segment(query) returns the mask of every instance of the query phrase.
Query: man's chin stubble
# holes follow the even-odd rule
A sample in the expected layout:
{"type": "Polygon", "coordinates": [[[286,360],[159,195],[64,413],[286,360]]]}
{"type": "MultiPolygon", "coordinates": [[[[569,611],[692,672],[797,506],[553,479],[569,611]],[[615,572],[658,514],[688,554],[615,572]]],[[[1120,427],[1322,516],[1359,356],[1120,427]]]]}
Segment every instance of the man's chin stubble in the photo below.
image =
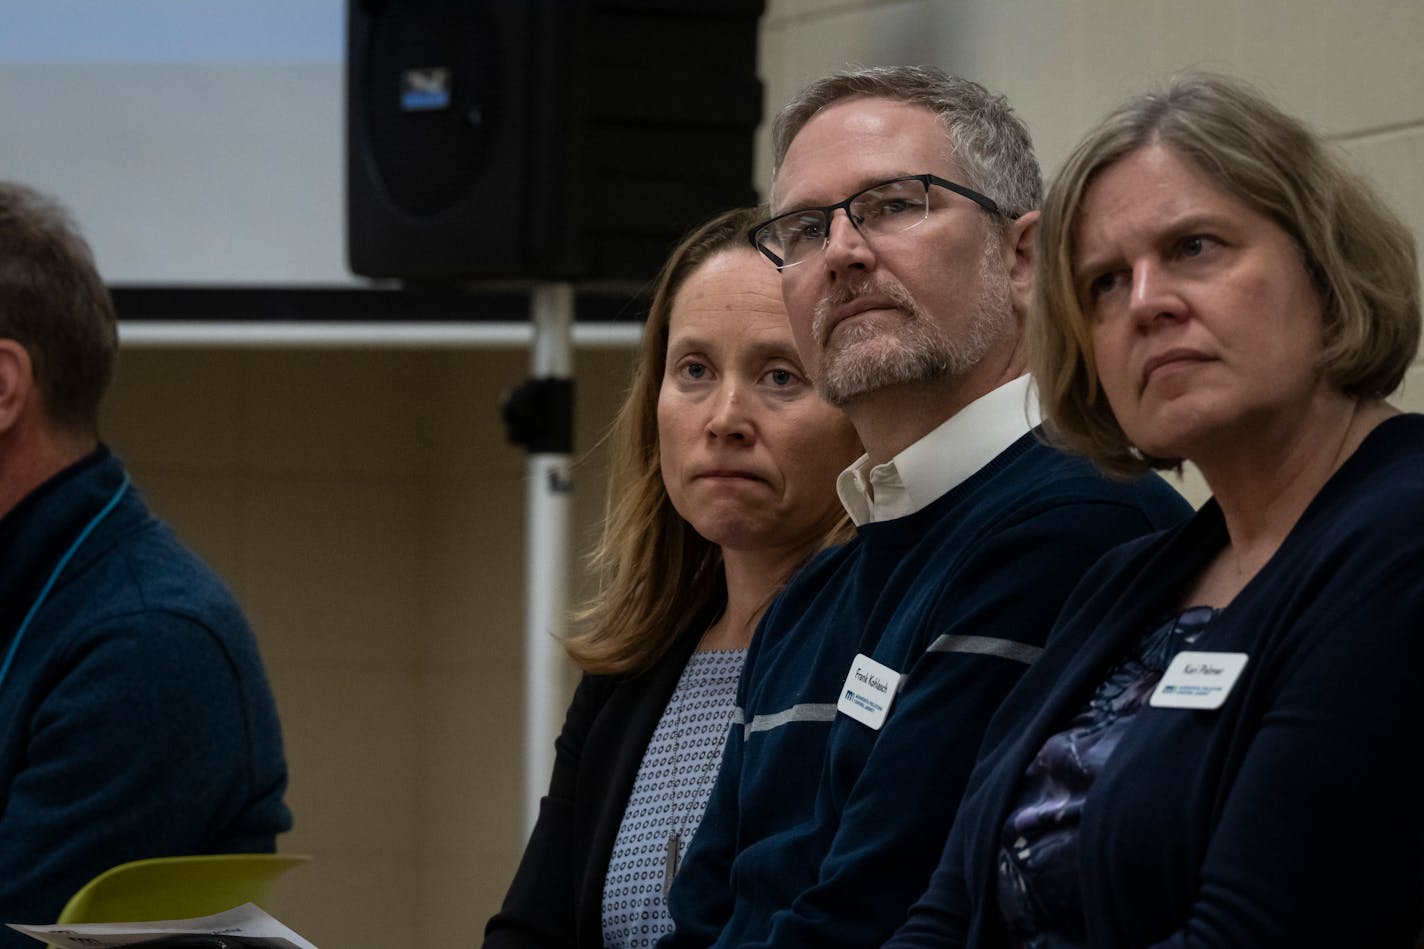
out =
{"type": "Polygon", "coordinates": [[[934,380],[948,374],[950,367],[937,351],[908,348],[900,341],[881,337],[866,343],[877,342],[883,347],[878,353],[843,349],[834,353],[828,363],[823,361],[822,370],[816,381],[817,390],[825,401],[842,409],[860,397],[882,389],[934,380]],[[884,351],[886,344],[893,343],[892,351],[884,351]]]}

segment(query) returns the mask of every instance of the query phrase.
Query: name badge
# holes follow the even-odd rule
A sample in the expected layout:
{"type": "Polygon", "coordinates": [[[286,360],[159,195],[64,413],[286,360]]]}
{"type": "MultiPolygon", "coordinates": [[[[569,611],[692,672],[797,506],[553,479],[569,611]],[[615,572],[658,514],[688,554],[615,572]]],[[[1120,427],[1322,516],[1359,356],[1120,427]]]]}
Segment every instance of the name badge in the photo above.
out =
{"type": "Polygon", "coordinates": [[[880,729],[885,720],[896,693],[901,674],[862,654],[858,654],[853,660],[837,705],[838,711],[876,730],[880,729]]]}
{"type": "Polygon", "coordinates": [[[1148,703],[1153,707],[1209,710],[1218,708],[1223,704],[1247,663],[1249,656],[1244,653],[1182,651],[1173,658],[1148,703]]]}

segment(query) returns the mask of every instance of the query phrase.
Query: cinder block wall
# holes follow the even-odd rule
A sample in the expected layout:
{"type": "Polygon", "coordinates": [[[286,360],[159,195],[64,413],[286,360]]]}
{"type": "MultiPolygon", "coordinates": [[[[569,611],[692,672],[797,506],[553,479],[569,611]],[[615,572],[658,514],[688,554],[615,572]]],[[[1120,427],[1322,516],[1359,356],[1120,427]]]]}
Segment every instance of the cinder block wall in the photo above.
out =
{"type": "MultiPolygon", "coordinates": [[[[520,852],[519,646],[523,611],[523,452],[504,443],[497,394],[528,375],[523,351],[224,351],[127,349],[105,417],[106,437],[132,466],[151,503],[236,587],[258,631],[284,716],[298,825],[282,847],[316,853],[318,862],[293,874],[281,890],[277,913],[323,948],[388,949],[462,941],[495,909],[520,852]]],[[[1246,76],[1335,140],[1416,228],[1424,234],[1424,7],[1413,0],[1199,0],[771,0],[763,22],[762,61],[769,114],[804,81],[847,62],[934,62],[1006,92],[1032,126],[1045,170],[1050,173],[1079,135],[1114,102],[1172,69],[1201,64],[1246,76]]],[[[626,350],[579,352],[579,450],[590,449],[621,395],[630,356],[626,350]]],[[[596,451],[579,470],[574,499],[580,550],[586,550],[603,494],[602,461],[596,451]]],[[[1424,410],[1424,379],[1416,367],[1399,401],[1424,410]]],[[[765,133],[757,148],[760,185],[769,183],[765,133]]],[[[1185,490],[1200,501],[1202,486],[1189,480],[1185,490]]]]}

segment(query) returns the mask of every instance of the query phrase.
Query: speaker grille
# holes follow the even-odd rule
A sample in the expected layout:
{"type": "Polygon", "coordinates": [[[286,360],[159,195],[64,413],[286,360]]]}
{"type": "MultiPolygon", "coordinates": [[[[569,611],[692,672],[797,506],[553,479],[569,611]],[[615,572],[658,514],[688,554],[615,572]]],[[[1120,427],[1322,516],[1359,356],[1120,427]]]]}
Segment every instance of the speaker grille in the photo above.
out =
{"type": "Polygon", "coordinates": [[[757,26],[764,0],[348,0],[347,139],[348,256],[354,273],[419,280],[501,278],[642,282],[652,278],[681,231],[717,211],[757,200],[752,183],[752,136],[761,115],[761,85],[756,76],[757,26]]]}
{"type": "Polygon", "coordinates": [[[480,179],[503,120],[499,98],[501,82],[498,27],[484,3],[466,3],[453,6],[436,4],[408,11],[369,33],[364,101],[368,106],[369,147],[379,183],[388,200],[406,214],[418,217],[435,216],[457,205],[480,179]],[[409,96],[412,80],[441,78],[442,69],[449,103],[439,106],[439,90],[421,99],[409,96]]]}

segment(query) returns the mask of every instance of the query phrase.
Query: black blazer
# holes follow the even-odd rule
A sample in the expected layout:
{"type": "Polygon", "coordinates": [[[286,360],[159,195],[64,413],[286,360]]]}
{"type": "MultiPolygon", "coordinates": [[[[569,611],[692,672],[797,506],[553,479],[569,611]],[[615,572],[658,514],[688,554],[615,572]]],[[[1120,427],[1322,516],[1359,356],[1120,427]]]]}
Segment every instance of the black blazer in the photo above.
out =
{"type": "Polygon", "coordinates": [[[536,824],[501,910],[486,923],[484,949],[512,947],[577,947],[587,949],[603,946],[602,911],[603,885],[613,845],[646,747],[690,656],[717,611],[690,621],[660,661],[645,671],[627,676],[584,676],[575,693],[555,747],[556,757],[549,792],[542,800],[536,824]]]}

